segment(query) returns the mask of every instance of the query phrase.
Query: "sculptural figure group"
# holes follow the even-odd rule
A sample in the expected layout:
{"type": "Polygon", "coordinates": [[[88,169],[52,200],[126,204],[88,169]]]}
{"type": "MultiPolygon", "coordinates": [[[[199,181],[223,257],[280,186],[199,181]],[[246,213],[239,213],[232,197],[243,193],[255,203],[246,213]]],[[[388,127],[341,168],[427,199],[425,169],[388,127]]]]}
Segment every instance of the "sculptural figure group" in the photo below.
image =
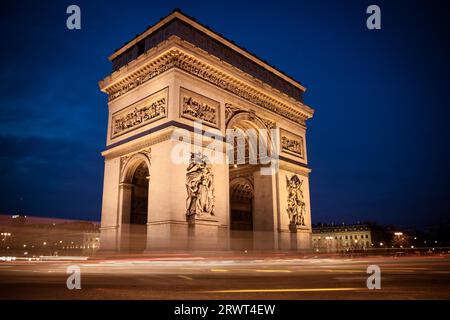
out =
{"type": "Polygon", "coordinates": [[[195,215],[198,217],[205,216],[214,216],[214,177],[211,166],[206,156],[197,153],[191,155],[190,163],[187,169],[186,178],[186,187],[188,196],[186,202],[186,209],[187,207],[186,215],[191,216],[195,215]]]}
{"type": "Polygon", "coordinates": [[[288,194],[287,210],[289,217],[291,225],[301,226],[305,226],[306,205],[304,201],[303,191],[301,189],[303,183],[296,174],[289,179],[286,175],[287,190],[288,194]]]}

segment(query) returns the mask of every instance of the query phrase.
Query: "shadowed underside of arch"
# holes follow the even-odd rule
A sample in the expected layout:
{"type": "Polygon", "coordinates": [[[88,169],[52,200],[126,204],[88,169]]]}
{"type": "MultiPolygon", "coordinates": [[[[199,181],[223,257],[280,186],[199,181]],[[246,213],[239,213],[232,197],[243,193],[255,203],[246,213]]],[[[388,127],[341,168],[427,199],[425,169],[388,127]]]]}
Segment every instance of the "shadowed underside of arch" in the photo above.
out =
{"type": "MultiPolygon", "coordinates": [[[[233,134],[234,138],[233,146],[234,150],[234,161],[229,163],[236,163],[237,159],[239,159],[238,154],[242,157],[245,157],[245,163],[249,163],[250,159],[250,151],[256,156],[256,162],[260,164],[262,158],[264,163],[267,163],[268,155],[269,157],[275,148],[272,144],[272,132],[261,119],[252,113],[243,111],[236,114],[227,122],[227,130],[231,130],[234,130],[233,134]],[[240,139],[245,145],[245,150],[238,149],[237,144],[240,139]]],[[[227,131],[227,135],[231,133],[227,131]]]]}
{"type": "Polygon", "coordinates": [[[145,250],[147,245],[148,200],[149,198],[149,163],[148,159],[145,155],[138,153],[125,160],[123,170],[121,176],[121,182],[125,189],[123,193],[122,208],[123,215],[122,218],[123,241],[122,250],[134,252],[141,252],[145,250]]]}
{"type": "Polygon", "coordinates": [[[249,180],[245,178],[234,178],[230,183],[230,229],[232,230],[253,231],[253,212],[252,214],[253,206],[253,186],[249,180]]]}

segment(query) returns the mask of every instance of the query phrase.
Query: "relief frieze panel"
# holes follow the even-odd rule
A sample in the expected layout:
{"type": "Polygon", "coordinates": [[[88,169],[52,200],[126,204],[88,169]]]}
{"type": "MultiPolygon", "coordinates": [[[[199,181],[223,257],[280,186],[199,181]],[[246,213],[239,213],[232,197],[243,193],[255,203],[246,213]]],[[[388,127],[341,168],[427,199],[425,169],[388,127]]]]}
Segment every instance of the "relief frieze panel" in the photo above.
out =
{"type": "Polygon", "coordinates": [[[113,114],[111,122],[111,139],[136,129],[142,126],[153,122],[166,116],[167,112],[168,89],[166,88],[140,101],[129,106],[124,109],[113,114]]]}
{"type": "Polygon", "coordinates": [[[303,137],[296,135],[285,130],[281,130],[281,151],[298,157],[304,159],[304,142],[303,137]]]}
{"type": "Polygon", "coordinates": [[[202,120],[204,124],[215,127],[219,127],[220,103],[216,101],[191,91],[184,88],[180,88],[180,116],[193,120],[202,120]]]}

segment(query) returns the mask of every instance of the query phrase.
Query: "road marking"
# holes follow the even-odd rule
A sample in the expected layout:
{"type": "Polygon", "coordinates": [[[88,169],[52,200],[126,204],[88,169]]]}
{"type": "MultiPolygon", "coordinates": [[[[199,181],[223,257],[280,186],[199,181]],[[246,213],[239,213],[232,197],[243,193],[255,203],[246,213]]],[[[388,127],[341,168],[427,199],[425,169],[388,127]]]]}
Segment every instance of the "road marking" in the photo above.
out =
{"type": "Polygon", "coordinates": [[[349,273],[360,273],[365,272],[364,270],[356,269],[324,269],[320,271],[333,272],[340,273],[338,272],[349,273]]]}
{"type": "Polygon", "coordinates": [[[194,280],[192,278],[184,275],[178,275],[178,277],[186,280],[194,280]]]}
{"type": "Polygon", "coordinates": [[[212,269],[209,271],[214,272],[227,272],[230,270],[222,269],[212,269]]]}
{"type": "Polygon", "coordinates": [[[315,292],[338,291],[349,291],[360,290],[360,288],[294,288],[290,289],[247,289],[225,290],[220,290],[208,291],[206,292],[215,293],[269,293],[274,292],[272,293],[283,292],[315,292]]]}
{"type": "Polygon", "coordinates": [[[277,270],[271,269],[258,269],[253,271],[258,272],[270,272],[268,273],[272,272],[276,273],[283,272],[292,272],[291,270],[287,270],[281,269],[277,270]]]}

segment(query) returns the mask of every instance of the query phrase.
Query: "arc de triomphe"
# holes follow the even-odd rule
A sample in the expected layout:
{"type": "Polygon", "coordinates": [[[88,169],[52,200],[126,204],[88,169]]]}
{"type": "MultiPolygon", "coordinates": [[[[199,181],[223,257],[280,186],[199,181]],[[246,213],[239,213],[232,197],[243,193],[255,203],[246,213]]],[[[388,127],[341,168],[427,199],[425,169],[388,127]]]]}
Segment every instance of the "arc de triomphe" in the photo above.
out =
{"type": "Polygon", "coordinates": [[[311,247],[311,214],[306,144],[306,120],[312,117],[314,110],[303,103],[304,88],[301,84],[215,32],[176,10],[113,53],[109,58],[114,71],[99,83],[101,90],[108,95],[108,125],[106,149],[102,154],[105,161],[101,229],[101,246],[103,250],[212,249],[298,249],[311,247]],[[181,145],[193,150],[183,161],[174,161],[174,155],[181,145]],[[239,139],[226,140],[229,131],[245,135],[243,150],[236,151],[239,139]],[[228,149],[241,163],[213,161],[213,155],[225,158],[228,149]],[[269,163],[262,161],[261,147],[265,142],[267,149],[275,155],[269,163]],[[253,140],[244,134],[252,130],[260,136],[253,140]],[[211,154],[211,142],[216,142],[217,149],[211,154]],[[262,139],[262,132],[267,132],[266,140],[262,139]],[[249,158],[256,154],[256,163],[249,158]],[[200,122],[202,126],[201,131],[196,130],[200,122]]]}

